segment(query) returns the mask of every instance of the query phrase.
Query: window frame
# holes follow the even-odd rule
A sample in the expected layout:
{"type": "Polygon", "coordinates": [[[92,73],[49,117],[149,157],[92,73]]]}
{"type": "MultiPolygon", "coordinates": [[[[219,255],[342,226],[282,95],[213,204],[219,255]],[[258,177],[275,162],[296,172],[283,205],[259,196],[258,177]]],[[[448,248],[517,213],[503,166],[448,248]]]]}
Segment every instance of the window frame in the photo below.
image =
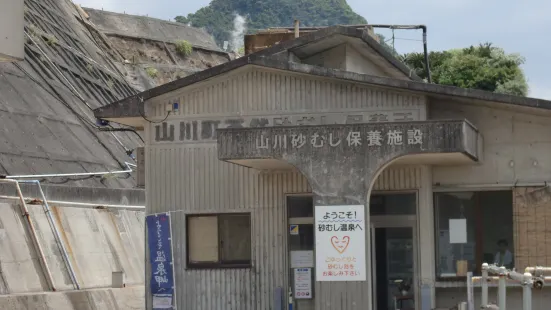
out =
{"type": "MultiPolygon", "coordinates": [[[[494,189],[483,189],[461,190],[455,190],[451,189],[443,191],[433,191],[433,210],[434,232],[435,278],[437,282],[466,282],[467,276],[444,277],[440,276],[439,266],[439,245],[438,234],[439,222],[437,208],[438,210],[438,202],[437,195],[462,192],[466,192],[473,193],[474,202],[475,224],[475,254],[476,268],[473,272],[473,275],[481,275],[481,266],[483,262],[483,250],[484,246],[483,235],[483,222],[482,207],[480,201],[480,196],[476,194],[483,192],[509,192],[511,195],[512,208],[511,209],[511,216],[514,217],[514,192],[513,188],[498,188],[494,189]]],[[[515,257],[516,249],[513,249],[513,258],[515,257]]],[[[513,223],[512,229],[514,229],[514,221],[513,223]]]]}
{"type": "Polygon", "coordinates": [[[225,213],[201,213],[187,214],[185,219],[186,227],[186,269],[236,269],[251,268],[252,266],[253,249],[252,244],[252,216],[251,212],[227,212],[225,213]],[[217,217],[218,241],[218,262],[199,262],[195,263],[190,261],[190,241],[189,226],[190,219],[196,217],[217,217]],[[248,260],[224,261],[221,260],[223,248],[221,245],[222,240],[224,240],[221,236],[221,224],[220,218],[224,216],[247,216],[249,221],[249,241],[250,245],[249,258],[248,260]]]}

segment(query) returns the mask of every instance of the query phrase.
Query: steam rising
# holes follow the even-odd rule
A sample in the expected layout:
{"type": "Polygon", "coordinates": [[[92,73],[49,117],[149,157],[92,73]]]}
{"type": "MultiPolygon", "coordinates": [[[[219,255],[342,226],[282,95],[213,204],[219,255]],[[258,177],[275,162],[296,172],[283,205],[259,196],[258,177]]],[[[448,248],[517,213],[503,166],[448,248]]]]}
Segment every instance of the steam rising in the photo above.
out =
{"type": "Polygon", "coordinates": [[[234,27],[231,33],[231,47],[235,53],[236,52],[237,52],[239,48],[243,45],[245,32],[246,32],[246,19],[242,16],[237,13],[235,13],[234,23],[234,27]]]}

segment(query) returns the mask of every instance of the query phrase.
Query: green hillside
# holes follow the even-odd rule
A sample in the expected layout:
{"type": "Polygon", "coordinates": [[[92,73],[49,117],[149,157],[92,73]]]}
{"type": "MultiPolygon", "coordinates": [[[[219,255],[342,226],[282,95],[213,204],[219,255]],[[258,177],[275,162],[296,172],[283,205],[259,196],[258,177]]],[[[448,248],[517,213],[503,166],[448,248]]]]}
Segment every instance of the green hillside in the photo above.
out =
{"type": "Polygon", "coordinates": [[[235,12],[246,19],[247,33],[270,27],[292,26],[295,19],[299,19],[302,26],[326,26],[342,24],[365,24],[366,20],[352,10],[345,0],[212,0],[209,5],[186,17],[178,15],[174,20],[184,23],[191,23],[192,26],[200,28],[204,27],[213,35],[220,46],[226,41],[231,42],[231,33],[234,27],[235,12]]]}

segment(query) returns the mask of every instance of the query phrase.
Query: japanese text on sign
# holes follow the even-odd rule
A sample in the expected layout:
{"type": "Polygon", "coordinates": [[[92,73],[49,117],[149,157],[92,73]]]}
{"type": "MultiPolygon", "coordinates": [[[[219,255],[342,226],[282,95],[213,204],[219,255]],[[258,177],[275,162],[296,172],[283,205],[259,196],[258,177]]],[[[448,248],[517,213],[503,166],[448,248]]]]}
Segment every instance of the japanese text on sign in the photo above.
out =
{"type": "Polygon", "coordinates": [[[294,288],[295,286],[294,293],[295,299],[312,299],[312,287],[311,268],[298,268],[294,270],[294,288]]]}
{"type": "Polygon", "coordinates": [[[174,289],[171,241],[170,218],[169,214],[156,214],[148,216],[146,220],[148,232],[148,239],[151,269],[151,292],[153,296],[153,309],[172,309],[172,297],[174,289]]]}
{"type": "Polygon", "coordinates": [[[315,210],[316,226],[316,281],[366,281],[365,256],[365,234],[364,205],[345,205],[343,206],[316,206],[315,210]]]}
{"type": "Polygon", "coordinates": [[[315,148],[320,148],[325,146],[334,147],[341,145],[349,147],[358,147],[364,145],[371,147],[381,146],[384,144],[393,146],[410,145],[421,145],[423,142],[423,134],[420,129],[409,129],[405,131],[399,130],[390,130],[386,132],[382,132],[378,130],[369,131],[365,133],[358,131],[350,131],[345,136],[341,136],[336,133],[320,134],[315,132],[307,136],[301,133],[293,134],[275,135],[271,137],[265,137],[262,135],[256,139],[256,149],[292,148],[299,149],[308,144],[315,148]]]}

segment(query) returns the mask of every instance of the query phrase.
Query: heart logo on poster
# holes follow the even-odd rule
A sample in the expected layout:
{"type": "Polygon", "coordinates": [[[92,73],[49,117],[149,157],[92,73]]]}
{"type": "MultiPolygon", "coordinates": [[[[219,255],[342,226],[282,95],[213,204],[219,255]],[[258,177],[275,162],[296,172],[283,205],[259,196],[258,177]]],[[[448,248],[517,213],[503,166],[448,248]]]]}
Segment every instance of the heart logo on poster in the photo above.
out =
{"type": "Polygon", "coordinates": [[[332,236],[331,238],[331,242],[334,248],[341,254],[346,250],[350,242],[350,238],[349,236],[345,236],[340,239],[336,236],[332,236]]]}

